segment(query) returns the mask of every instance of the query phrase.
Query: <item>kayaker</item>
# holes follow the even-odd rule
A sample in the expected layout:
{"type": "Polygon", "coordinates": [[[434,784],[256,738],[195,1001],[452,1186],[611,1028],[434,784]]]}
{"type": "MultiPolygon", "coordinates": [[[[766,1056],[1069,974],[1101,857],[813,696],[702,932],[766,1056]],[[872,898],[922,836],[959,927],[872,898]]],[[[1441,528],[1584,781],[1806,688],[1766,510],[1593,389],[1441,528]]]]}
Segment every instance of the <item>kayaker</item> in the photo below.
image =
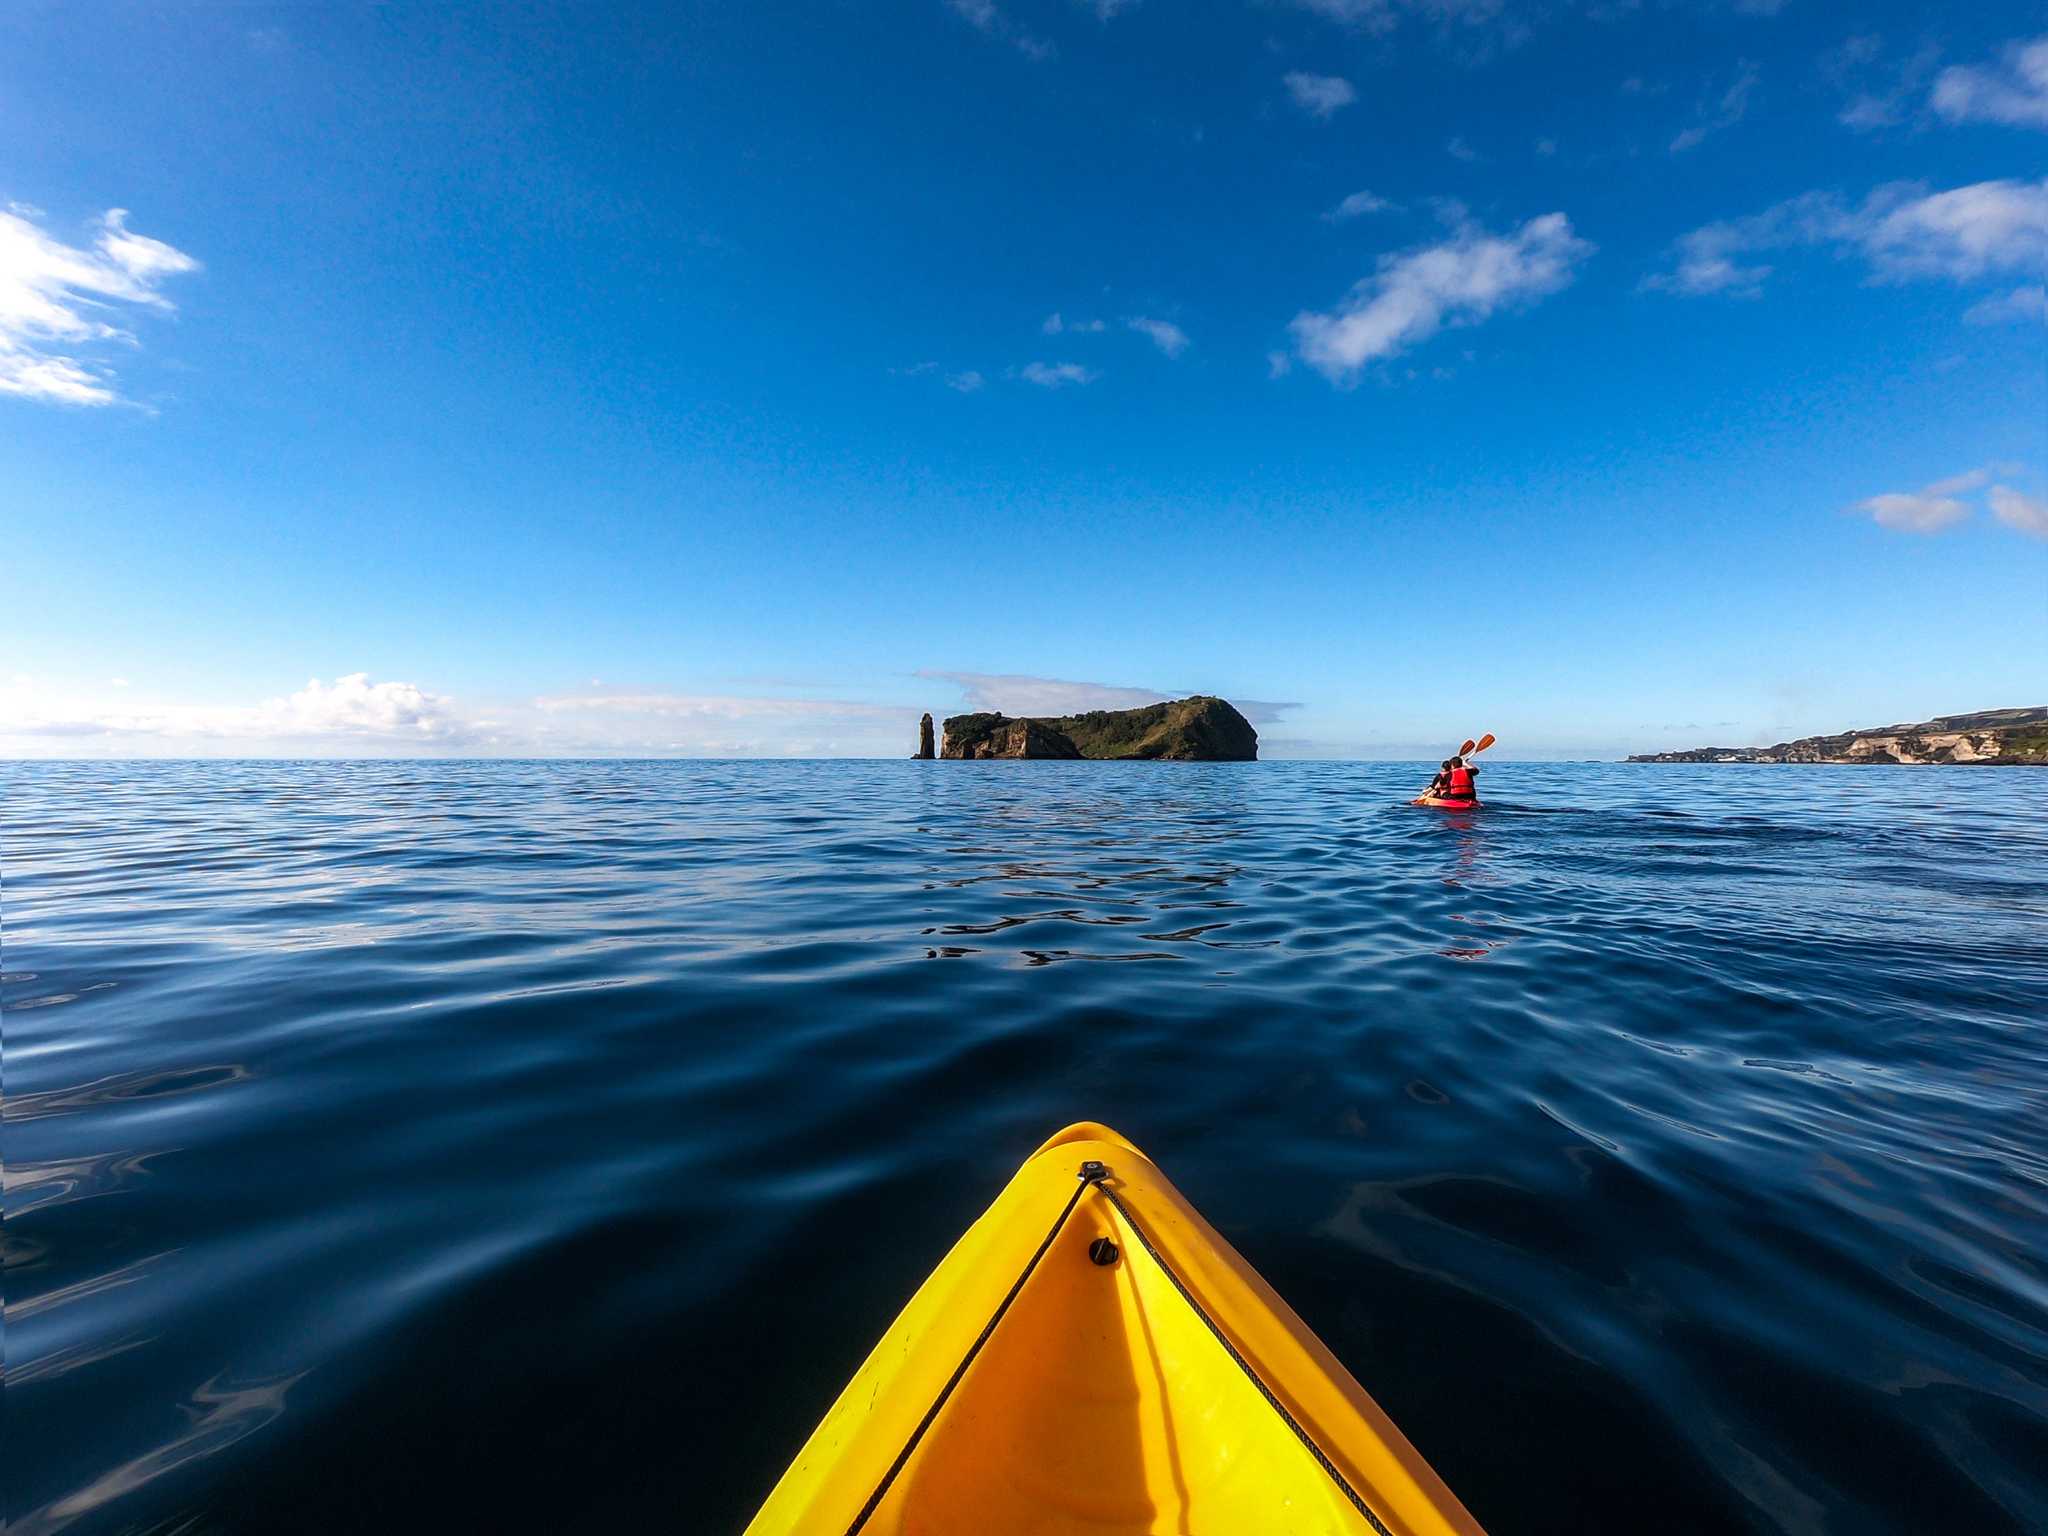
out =
{"type": "Polygon", "coordinates": [[[1463,756],[1454,756],[1445,761],[1428,794],[1432,797],[1449,801],[1476,801],[1476,781],[1477,767],[1469,764],[1463,756]]]}

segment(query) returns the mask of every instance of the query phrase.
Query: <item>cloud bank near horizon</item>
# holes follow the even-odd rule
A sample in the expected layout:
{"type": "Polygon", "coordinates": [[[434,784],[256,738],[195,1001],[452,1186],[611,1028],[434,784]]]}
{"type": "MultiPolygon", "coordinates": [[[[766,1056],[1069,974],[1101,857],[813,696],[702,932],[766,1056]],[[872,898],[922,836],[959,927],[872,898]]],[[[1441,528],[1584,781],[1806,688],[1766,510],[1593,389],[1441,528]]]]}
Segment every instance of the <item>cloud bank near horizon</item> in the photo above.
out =
{"type": "MultiPolygon", "coordinates": [[[[907,757],[923,705],[811,696],[620,689],[594,682],[586,689],[478,705],[418,684],[356,671],[250,704],[137,699],[128,679],[112,678],[98,688],[61,687],[22,675],[0,683],[0,757],[328,757],[461,756],[907,757]]],[[[913,675],[953,686],[961,707],[934,709],[936,715],[984,710],[1050,715],[1135,707],[1185,695],[1191,690],[1162,690],[1012,674],[931,670],[913,675]]],[[[1233,700],[1253,724],[1272,724],[1300,705],[1285,702],[1233,700]]]]}

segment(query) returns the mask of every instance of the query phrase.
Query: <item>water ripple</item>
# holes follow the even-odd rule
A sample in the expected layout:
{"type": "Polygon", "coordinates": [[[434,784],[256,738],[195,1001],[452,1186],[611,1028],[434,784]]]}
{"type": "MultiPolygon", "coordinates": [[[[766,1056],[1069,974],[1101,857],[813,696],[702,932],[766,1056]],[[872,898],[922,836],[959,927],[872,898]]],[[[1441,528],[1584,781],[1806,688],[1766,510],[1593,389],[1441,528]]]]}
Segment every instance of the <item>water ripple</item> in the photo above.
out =
{"type": "Polygon", "coordinates": [[[1416,769],[1333,765],[423,763],[0,765],[0,846],[6,850],[4,1179],[10,1530],[166,1529],[356,1531],[458,1506],[478,1529],[668,1528],[683,1497],[701,1529],[737,1529],[892,1313],[1026,1152],[1068,1119],[1105,1118],[1144,1144],[1375,1393],[1492,1531],[1639,1529],[1652,1508],[1693,1529],[1894,1531],[2048,1529],[2048,823],[2027,773],[1496,766],[1483,812],[1450,816],[1409,808],[1416,769]]]}

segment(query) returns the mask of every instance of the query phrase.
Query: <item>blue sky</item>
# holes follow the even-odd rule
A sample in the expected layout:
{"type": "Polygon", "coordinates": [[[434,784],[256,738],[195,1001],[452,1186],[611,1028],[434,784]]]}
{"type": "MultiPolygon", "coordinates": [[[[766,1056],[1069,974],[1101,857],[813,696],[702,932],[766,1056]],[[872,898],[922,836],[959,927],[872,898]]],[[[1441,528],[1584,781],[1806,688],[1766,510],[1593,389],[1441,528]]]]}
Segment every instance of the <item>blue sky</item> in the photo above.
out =
{"type": "Polygon", "coordinates": [[[0,527],[9,581],[0,663],[0,754],[27,755],[514,753],[903,754],[921,710],[1053,709],[1203,690],[1241,701],[1273,756],[1425,756],[1489,728],[1509,755],[1573,755],[1763,739],[2048,699],[2048,49],[2036,4],[1823,6],[1818,0],[906,0],[804,5],[11,5],[0,18],[0,527]]]}

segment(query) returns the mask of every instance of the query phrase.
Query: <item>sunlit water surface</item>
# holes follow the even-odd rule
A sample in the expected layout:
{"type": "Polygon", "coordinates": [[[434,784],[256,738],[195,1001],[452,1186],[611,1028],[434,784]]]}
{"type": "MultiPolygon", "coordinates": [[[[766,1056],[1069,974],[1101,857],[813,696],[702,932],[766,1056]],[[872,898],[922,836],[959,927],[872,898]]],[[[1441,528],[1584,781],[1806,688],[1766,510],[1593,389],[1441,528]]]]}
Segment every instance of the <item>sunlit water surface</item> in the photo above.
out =
{"type": "Polygon", "coordinates": [[[1494,766],[1479,814],[1411,810],[1418,769],[1352,766],[899,763],[0,765],[4,865],[5,1509],[10,1531],[737,1530],[899,1305],[1035,1144],[1068,1120],[1102,1118],[1138,1142],[1307,1319],[1494,1532],[1699,1529],[1872,1532],[2048,1530],[2048,776],[2016,771],[1494,766]]]}

